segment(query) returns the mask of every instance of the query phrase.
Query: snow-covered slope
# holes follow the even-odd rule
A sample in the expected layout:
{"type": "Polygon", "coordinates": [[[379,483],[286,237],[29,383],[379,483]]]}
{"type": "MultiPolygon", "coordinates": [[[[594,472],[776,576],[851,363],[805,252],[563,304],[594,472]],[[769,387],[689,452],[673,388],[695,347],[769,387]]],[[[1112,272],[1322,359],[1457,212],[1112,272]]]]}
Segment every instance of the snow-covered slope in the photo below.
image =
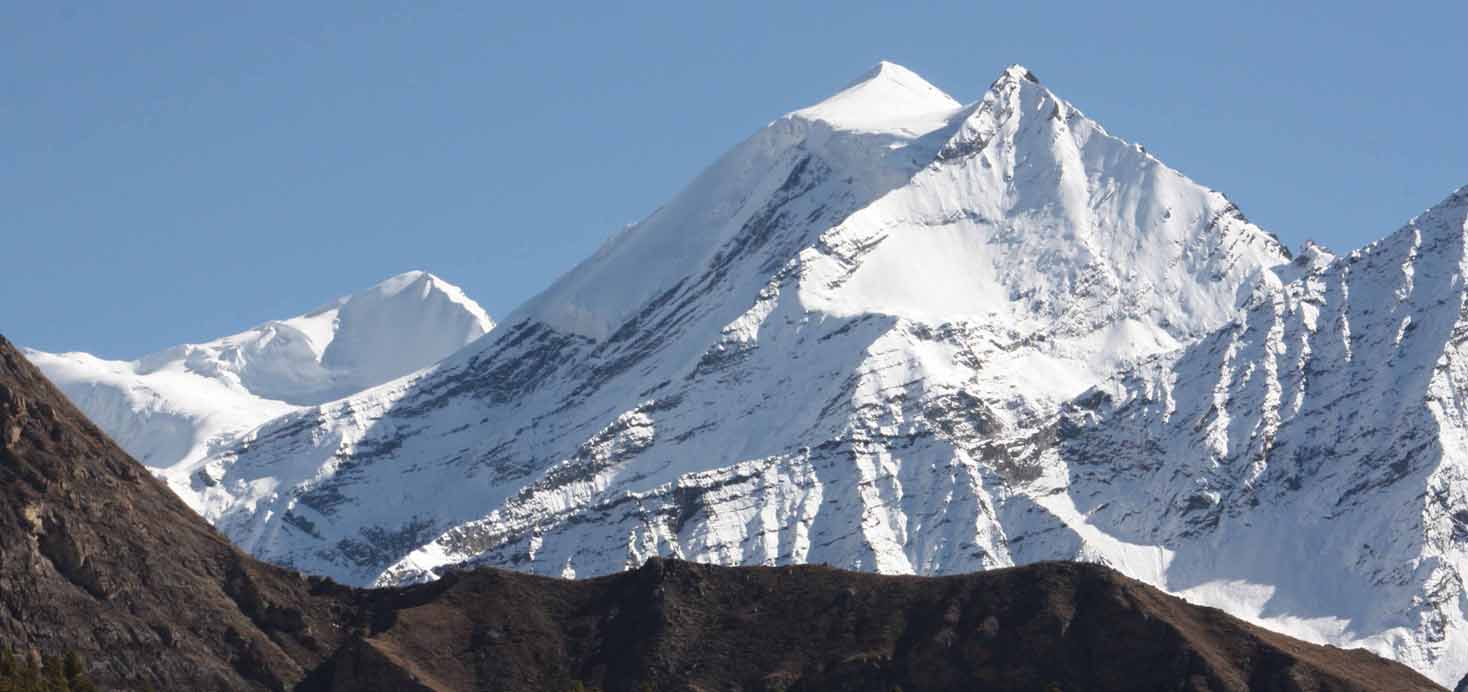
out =
{"type": "Polygon", "coordinates": [[[1026,557],[1064,552],[1059,543],[1191,598],[1314,640],[1366,646],[1451,684],[1468,671],[1468,376],[1468,315],[1465,311],[1465,280],[1468,276],[1468,188],[1463,188],[1394,234],[1343,258],[1311,245],[1289,266],[1262,281],[1240,319],[1195,345],[1131,370],[1077,400],[1056,423],[1058,443],[1043,454],[1048,477],[1026,488],[1057,528],[1025,546],[1026,557]]]}
{"type": "Polygon", "coordinates": [[[186,499],[198,501],[187,480],[192,464],[211,452],[228,447],[236,436],[271,419],[306,406],[327,402],[383,383],[432,364],[487,333],[494,325],[485,311],[458,288],[429,273],[411,271],[298,317],[265,323],[245,332],[204,343],[176,346],[133,361],[110,361],[84,353],[52,354],[29,349],[24,353],[84,411],[132,455],[167,478],[186,499]]]}
{"type": "Polygon", "coordinates": [[[779,119],[727,153],[665,207],[619,235],[485,338],[427,373],[276,420],[208,461],[198,479],[222,528],[256,553],[353,582],[415,578],[440,565],[479,558],[545,572],[591,574],[618,569],[656,551],[725,562],[815,560],[888,571],[942,572],[1006,564],[1002,535],[991,531],[991,486],[1034,475],[1005,442],[1120,367],[1196,340],[1234,319],[1241,292],[1288,257],[1274,239],[1248,223],[1230,203],[1105,131],[1017,67],[1006,70],[979,101],[964,107],[901,67],[884,63],[829,100],[779,119]]]}
{"type": "MultiPolygon", "coordinates": [[[[1460,674],[1464,601],[1457,577],[1468,532],[1456,490],[1428,517],[1424,497],[1455,482],[1446,456],[1420,451],[1396,471],[1397,456],[1436,433],[1443,449],[1458,444],[1440,423],[1393,427],[1399,412],[1449,411],[1439,355],[1428,341],[1409,353],[1412,364],[1384,365],[1392,344],[1439,334],[1441,317],[1398,320],[1416,311],[1460,309],[1459,245],[1422,243],[1412,262],[1378,249],[1371,279],[1311,247],[1296,261],[1227,200],[1108,133],[1017,65],[1004,71],[977,102],[961,105],[904,68],[884,63],[826,101],[778,119],[723,156],[664,207],[618,235],[489,335],[435,367],[346,399],[280,416],[202,462],[191,480],[216,525],[257,555],[355,583],[416,581],[464,562],[583,577],[622,569],[655,554],[729,564],[816,562],[894,573],[945,574],[1059,557],[1105,561],[1131,574],[1318,640],[1367,644],[1446,681],[1460,674]],[[1357,368],[1321,391],[1299,384],[1330,368],[1357,368]],[[1365,311],[1315,338],[1315,316],[1365,311]],[[1369,332],[1391,321],[1406,337],[1369,332]],[[1381,584],[1379,603],[1358,601],[1381,584]]],[[[1452,236],[1450,203],[1402,234],[1452,236]]]]}

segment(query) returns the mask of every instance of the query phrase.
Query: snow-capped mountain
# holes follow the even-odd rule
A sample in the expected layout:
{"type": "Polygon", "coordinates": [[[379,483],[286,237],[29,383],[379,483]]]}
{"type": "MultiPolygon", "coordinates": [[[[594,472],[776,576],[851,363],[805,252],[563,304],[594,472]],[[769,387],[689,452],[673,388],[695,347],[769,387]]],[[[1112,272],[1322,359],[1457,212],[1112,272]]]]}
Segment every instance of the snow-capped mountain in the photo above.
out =
{"type": "Polygon", "coordinates": [[[1227,200],[1167,168],[1139,148],[1114,138],[1017,67],[1005,71],[980,101],[964,107],[902,67],[884,63],[836,96],[778,120],[734,149],[650,218],[624,232],[505,322],[506,326],[432,373],[275,422],[209,462],[198,484],[230,506],[219,523],[256,552],[353,581],[391,580],[459,560],[519,556],[531,570],[588,574],[615,570],[657,551],[722,562],[814,560],[892,571],[941,572],[1005,564],[1002,536],[987,533],[985,473],[1023,457],[1005,446],[1015,433],[1130,362],[1175,349],[1224,325],[1237,314],[1239,295],[1263,270],[1289,261],[1275,240],[1248,223],[1227,200]],[[532,541],[586,524],[580,516],[608,500],[639,508],[637,545],[614,523],[615,541],[532,541]],[[893,495],[926,503],[930,492],[959,503],[951,513],[977,533],[925,546],[907,544],[936,534],[911,523],[893,495]],[[767,481],[741,490],[790,495],[778,515],[727,525],[705,487],[731,494],[768,473],[767,481]],[[927,488],[917,493],[872,482],[903,470],[927,488]],[[824,541],[796,525],[768,535],[806,513],[822,515],[824,541]],[[924,451],[892,455],[888,439],[909,439],[924,451]],[[827,508],[802,487],[829,485],[827,508]]]}
{"type": "Polygon", "coordinates": [[[238,435],[286,413],[346,396],[431,365],[488,332],[494,324],[484,310],[457,287],[431,274],[417,271],[401,274],[303,315],[263,324],[245,332],[203,343],[176,346],[133,361],[106,360],[86,353],[54,354],[26,349],[25,353],[81,409],[132,455],[168,479],[186,500],[197,500],[188,480],[190,466],[210,453],[228,447],[238,435]]]}
{"type": "Polygon", "coordinates": [[[190,480],[212,522],[256,555],[358,584],[419,581],[458,564],[489,564],[578,577],[621,570],[655,554],[726,564],[822,563],[892,573],[944,574],[1057,558],[1098,560],[1163,587],[1318,641],[1365,645],[1449,682],[1468,668],[1462,573],[1468,530],[1460,468],[1445,449],[1459,447],[1442,323],[1462,307],[1462,218],[1452,200],[1352,261],[1310,247],[1296,260],[1226,199],[1113,136],[1017,66],[1005,70],[976,103],[960,104],[906,69],[885,62],[831,98],[781,118],[731,150],[652,216],[624,231],[488,335],[432,368],[345,399],[281,416],[199,463],[190,480]]]}

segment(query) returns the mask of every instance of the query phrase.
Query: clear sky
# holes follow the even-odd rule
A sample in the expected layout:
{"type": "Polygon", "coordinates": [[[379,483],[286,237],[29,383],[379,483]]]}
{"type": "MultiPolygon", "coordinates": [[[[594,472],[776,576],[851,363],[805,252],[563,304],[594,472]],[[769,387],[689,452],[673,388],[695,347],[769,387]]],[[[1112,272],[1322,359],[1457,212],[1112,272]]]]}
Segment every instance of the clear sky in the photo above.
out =
{"type": "Polygon", "coordinates": [[[1168,164],[1235,199],[1249,216],[1295,247],[1308,237],[1345,251],[1386,234],[1468,181],[1467,2],[1378,3],[1348,1],[1329,3],[933,3],[779,2],[701,3],[369,3],[21,2],[0,4],[0,332],[23,345],[131,358],[174,343],[207,339],[293,315],[407,269],[427,269],[456,283],[500,317],[590,253],[613,231],[648,214],[724,150],[781,114],[822,99],[884,58],[903,64],[963,101],[972,101],[1008,63],[1024,63],[1047,85],[1123,138],[1142,143],[1168,164]]]}

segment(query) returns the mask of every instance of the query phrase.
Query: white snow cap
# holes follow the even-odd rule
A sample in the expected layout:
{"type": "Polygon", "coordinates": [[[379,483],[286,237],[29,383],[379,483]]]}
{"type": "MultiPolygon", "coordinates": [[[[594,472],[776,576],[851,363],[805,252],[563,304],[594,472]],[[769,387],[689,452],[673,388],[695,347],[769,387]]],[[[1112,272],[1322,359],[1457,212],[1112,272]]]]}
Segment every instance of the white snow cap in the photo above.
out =
{"type": "Polygon", "coordinates": [[[401,295],[406,299],[424,301],[433,297],[446,302],[471,317],[471,331],[477,329],[480,336],[494,327],[494,321],[485,310],[459,287],[429,272],[421,270],[411,270],[384,280],[373,286],[354,295],[342,299],[343,303],[354,301],[386,300],[396,298],[401,295]]]}
{"type": "Polygon", "coordinates": [[[415,270],[392,277],[343,301],[337,314],[335,333],[320,355],[320,363],[331,370],[354,373],[345,386],[354,391],[385,382],[433,363],[486,333],[494,326],[486,311],[455,286],[427,272],[415,270]]]}
{"type": "Polygon", "coordinates": [[[960,103],[907,68],[889,61],[882,61],[839,92],[815,105],[796,111],[792,115],[801,118],[828,122],[838,129],[873,131],[901,128],[904,121],[927,115],[951,113],[961,107],[960,103]]]}

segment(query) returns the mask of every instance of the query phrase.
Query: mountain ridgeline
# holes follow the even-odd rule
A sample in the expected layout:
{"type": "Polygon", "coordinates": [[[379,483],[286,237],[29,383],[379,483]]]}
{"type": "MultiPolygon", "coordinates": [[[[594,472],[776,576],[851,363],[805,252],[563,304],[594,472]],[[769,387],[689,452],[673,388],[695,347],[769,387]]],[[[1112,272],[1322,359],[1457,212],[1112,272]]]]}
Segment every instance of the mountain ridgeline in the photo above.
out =
{"type": "Polygon", "coordinates": [[[91,423],[7,341],[0,337],[0,644],[6,651],[0,687],[61,689],[33,678],[53,667],[68,689],[232,690],[237,689],[360,690],[830,690],[953,689],[1436,690],[1438,686],[1407,668],[1373,655],[1308,644],[1243,623],[1217,610],[1193,606],[1099,565],[1051,563],[945,578],[882,576],[812,566],[732,568],[653,559],[637,570],[595,579],[571,581],[489,569],[455,572],[427,585],[363,591],[259,562],[237,550],[91,423]],[[34,670],[12,664],[16,659],[48,661],[34,670]]]}
{"type": "Polygon", "coordinates": [[[413,584],[474,564],[579,578],[621,572],[656,556],[727,565],[824,564],[891,574],[948,575],[1053,560],[1085,560],[1313,641],[1367,647],[1451,685],[1468,669],[1468,400],[1463,391],[1464,191],[1377,243],[1341,256],[1314,245],[1292,255],[1225,198],[1112,135],[1021,67],[1005,69],[976,102],[961,104],[906,69],[885,62],[823,102],[781,117],[729,151],[650,217],[628,228],[485,336],[431,368],[338,401],[291,411],[213,450],[174,482],[226,536],[269,561],[359,585],[413,584]]]}
{"type": "MultiPolygon", "coordinates": [[[[1225,198],[1110,133],[1019,65],[1004,70],[973,103],[960,103],[907,69],[883,62],[827,99],[779,118],[732,148],[653,214],[613,236],[603,247],[484,335],[428,367],[335,400],[300,401],[188,450],[188,462],[157,469],[215,527],[257,558],[358,586],[417,586],[482,565],[563,578],[614,575],[659,558],[732,566],[819,564],[891,575],[958,575],[1058,560],[1095,562],[1174,594],[1313,642],[1370,649],[1450,686],[1468,671],[1468,314],[1468,189],[1460,190],[1375,244],[1341,255],[1311,244],[1293,255],[1225,198]]],[[[86,374],[67,386],[81,392],[102,375],[86,374]]]]}

